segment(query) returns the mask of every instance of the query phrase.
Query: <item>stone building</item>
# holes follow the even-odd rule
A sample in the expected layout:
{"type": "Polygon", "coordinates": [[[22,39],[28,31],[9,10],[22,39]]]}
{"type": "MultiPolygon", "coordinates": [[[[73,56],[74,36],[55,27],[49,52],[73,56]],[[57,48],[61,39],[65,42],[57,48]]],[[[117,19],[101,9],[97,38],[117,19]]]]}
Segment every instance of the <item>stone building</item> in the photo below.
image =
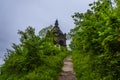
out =
{"type": "Polygon", "coordinates": [[[64,33],[60,30],[59,26],[58,21],[57,19],[55,22],[54,28],[53,26],[52,32],[54,36],[54,41],[53,39],[54,44],[57,44],[61,46],[66,47],[66,34],[62,34],[64,33]]]}

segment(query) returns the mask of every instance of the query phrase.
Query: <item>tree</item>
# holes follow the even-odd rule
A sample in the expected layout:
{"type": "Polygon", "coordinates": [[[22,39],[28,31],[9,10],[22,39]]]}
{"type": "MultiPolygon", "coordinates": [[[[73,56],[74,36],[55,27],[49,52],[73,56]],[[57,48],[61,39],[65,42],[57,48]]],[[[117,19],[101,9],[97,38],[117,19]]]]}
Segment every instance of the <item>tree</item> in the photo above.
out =
{"type": "MultiPolygon", "coordinates": [[[[84,63],[86,56],[90,55],[88,60],[92,62],[89,63],[90,66],[86,66],[88,67],[86,68],[90,70],[91,76],[88,77],[88,80],[91,79],[95,79],[95,77],[96,76],[91,74],[97,74],[98,74],[98,78],[96,78],[96,80],[102,79],[105,80],[109,80],[113,79],[117,80],[120,79],[120,77],[117,75],[120,75],[119,67],[120,67],[119,63],[120,59],[119,61],[120,55],[119,57],[120,51],[119,49],[120,45],[119,38],[120,32],[119,27],[120,23],[119,6],[113,7],[112,2],[111,0],[97,0],[99,1],[92,3],[94,4],[90,4],[91,8],[91,10],[89,10],[85,13],[75,13],[75,15],[73,15],[73,20],[74,18],[76,26],[75,28],[71,30],[72,40],[71,44],[70,45],[73,51],[73,52],[78,51],[79,53],[79,50],[82,56],[83,54],[85,58],[82,58],[84,63]],[[92,65],[92,69],[91,67],[92,65]],[[91,77],[92,76],[94,77],[91,77]]],[[[117,4],[120,3],[118,2],[120,1],[113,2],[117,4]]],[[[75,54],[72,56],[76,55],[80,55],[78,54],[75,54]]],[[[86,71],[82,72],[85,73],[86,73],[86,71]]],[[[87,61],[86,64],[88,63],[87,61]]],[[[87,75],[82,75],[85,76],[87,75]]],[[[78,64],[77,66],[79,66],[78,64]]],[[[81,64],[80,66],[82,66],[81,64]]],[[[85,80],[87,80],[86,78],[85,80]]]]}
{"type": "Polygon", "coordinates": [[[46,27],[39,31],[39,36],[41,37],[45,37],[48,31],[49,31],[54,27],[51,25],[47,27],[46,27]]]}
{"type": "Polygon", "coordinates": [[[14,49],[12,50],[7,50],[7,53],[5,59],[5,64],[3,64],[0,68],[1,72],[0,76],[0,80],[40,80],[54,80],[52,79],[56,80],[62,65],[61,63],[66,54],[66,52],[60,49],[53,44],[53,42],[51,42],[47,36],[42,38],[35,34],[35,29],[29,26],[25,31],[23,31],[19,30],[18,33],[21,37],[20,38],[20,44],[16,45],[17,44],[13,44],[12,48],[14,49]],[[55,69],[57,70],[54,70],[55,69]]]}

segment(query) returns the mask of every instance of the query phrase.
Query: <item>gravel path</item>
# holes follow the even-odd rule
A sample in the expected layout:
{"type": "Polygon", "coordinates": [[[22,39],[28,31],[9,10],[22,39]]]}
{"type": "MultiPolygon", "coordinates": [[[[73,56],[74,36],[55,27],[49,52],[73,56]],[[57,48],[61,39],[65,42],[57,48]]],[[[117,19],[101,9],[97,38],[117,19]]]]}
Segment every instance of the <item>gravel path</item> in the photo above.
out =
{"type": "Polygon", "coordinates": [[[73,69],[72,56],[68,56],[64,59],[63,63],[64,61],[64,64],[62,68],[62,71],[60,75],[58,80],[77,80],[76,76],[75,78],[75,73],[73,69]]]}

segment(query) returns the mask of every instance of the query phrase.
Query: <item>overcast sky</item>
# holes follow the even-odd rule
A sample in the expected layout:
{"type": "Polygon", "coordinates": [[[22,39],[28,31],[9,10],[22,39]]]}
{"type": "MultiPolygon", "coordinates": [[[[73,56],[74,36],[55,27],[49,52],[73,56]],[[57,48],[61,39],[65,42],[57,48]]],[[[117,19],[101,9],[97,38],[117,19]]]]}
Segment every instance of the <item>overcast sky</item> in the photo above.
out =
{"type": "Polygon", "coordinates": [[[37,32],[41,29],[52,24],[53,26],[56,19],[58,19],[60,28],[61,28],[63,32],[69,32],[69,30],[75,26],[72,18],[70,17],[76,12],[84,12],[89,8],[88,4],[93,2],[95,0],[0,0],[0,63],[2,63],[1,60],[2,59],[5,52],[6,52],[6,48],[10,48],[11,44],[14,43],[18,43],[19,41],[19,37],[17,33],[18,29],[23,30],[25,30],[27,26],[32,26],[36,29],[36,33],[37,32]]]}

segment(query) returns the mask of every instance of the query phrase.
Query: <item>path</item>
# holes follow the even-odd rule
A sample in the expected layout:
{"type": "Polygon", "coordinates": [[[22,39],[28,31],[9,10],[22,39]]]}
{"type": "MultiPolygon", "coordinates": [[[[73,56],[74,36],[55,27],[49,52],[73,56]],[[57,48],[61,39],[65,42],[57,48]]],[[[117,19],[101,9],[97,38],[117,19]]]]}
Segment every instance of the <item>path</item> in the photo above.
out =
{"type": "Polygon", "coordinates": [[[62,68],[62,71],[60,75],[58,80],[77,80],[75,76],[75,73],[73,69],[72,56],[68,56],[64,59],[63,63],[64,61],[64,64],[62,68]]]}

